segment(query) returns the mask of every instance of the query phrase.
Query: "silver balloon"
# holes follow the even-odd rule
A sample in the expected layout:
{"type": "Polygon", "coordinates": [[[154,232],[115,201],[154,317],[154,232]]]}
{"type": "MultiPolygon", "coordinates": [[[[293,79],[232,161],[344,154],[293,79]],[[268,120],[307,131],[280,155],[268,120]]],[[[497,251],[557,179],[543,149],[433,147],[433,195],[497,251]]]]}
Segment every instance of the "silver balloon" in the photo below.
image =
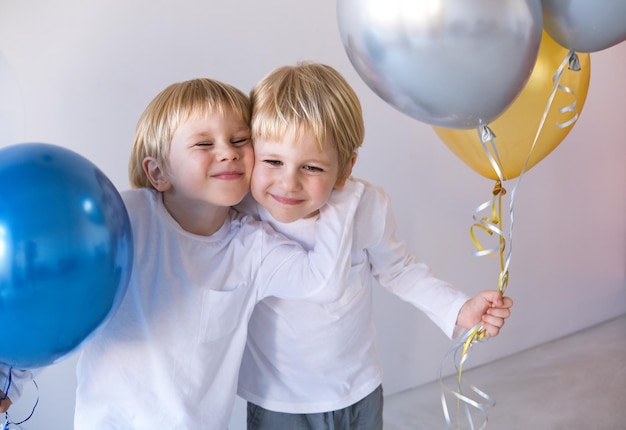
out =
{"type": "Polygon", "coordinates": [[[547,33],[558,43],[565,48],[580,52],[595,52],[608,48],[626,40],[626,0],[543,0],[544,27],[547,33]]]}
{"type": "Polygon", "coordinates": [[[354,68],[371,89],[390,105],[413,118],[435,126],[461,129],[489,123],[503,112],[521,92],[535,65],[542,36],[542,13],[540,0],[337,0],[337,18],[343,45],[354,68]]]}

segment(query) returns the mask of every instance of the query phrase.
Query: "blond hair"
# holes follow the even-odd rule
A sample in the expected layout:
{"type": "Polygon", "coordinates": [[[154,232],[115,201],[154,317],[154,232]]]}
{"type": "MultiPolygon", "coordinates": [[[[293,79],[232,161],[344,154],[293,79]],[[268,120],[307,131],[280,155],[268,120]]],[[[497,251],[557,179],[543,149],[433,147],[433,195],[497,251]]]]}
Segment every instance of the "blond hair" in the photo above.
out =
{"type": "Polygon", "coordinates": [[[228,107],[242,118],[246,124],[250,124],[250,102],[247,95],[233,86],[214,80],[206,78],[199,78],[170,85],[158,94],[148,105],[139,119],[136,128],[133,145],[129,162],[129,179],[133,188],[153,188],[143,168],[143,162],[146,157],[154,157],[163,168],[167,170],[170,147],[173,136],[178,127],[194,115],[203,116],[217,113],[223,115],[228,107]]]}
{"type": "Polygon", "coordinates": [[[301,62],[296,65],[279,67],[264,77],[251,91],[252,113],[251,131],[253,140],[257,138],[280,140],[287,133],[301,133],[310,129],[322,149],[327,142],[335,145],[338,153],[339,177],[345,175],[352,165],[352,158],[362,144],[364,137],[364,125],[361,106],[358,96],[342,75],[336,70],[328,65],[310,62],[301,62]]]}

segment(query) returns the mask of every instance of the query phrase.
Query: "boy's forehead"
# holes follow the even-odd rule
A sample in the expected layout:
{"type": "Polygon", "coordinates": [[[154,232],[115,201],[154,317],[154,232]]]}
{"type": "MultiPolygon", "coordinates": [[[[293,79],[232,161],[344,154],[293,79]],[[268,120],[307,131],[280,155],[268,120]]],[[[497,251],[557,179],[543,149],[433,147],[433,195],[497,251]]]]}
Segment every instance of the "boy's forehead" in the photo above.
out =
{"type": "Polygon", "coordinates": [[[318,135],[314,131],[310,126],[305,125],[285,127],[279,130],[273,129],[266,129],[261,133],[253,133],[253,139],[257,141],[269,141],[275,144],[286,145],[294,147],[302,146],[306,144],[314,143],[320,152],[326,149],[338,151],[337,145],[335,145],[333,140],[328,135],[323,139],[318,135]]]}
{"type": "Polygon", "coordinates": [[[215,109],[192,109],[186,112],[182,112],[178,117],[176,129],[183,127],[189,129],[189,128],[200,129],[208,128],[212,129],[217,126],[232,129],[234,128],[249,131],[249,125],[244,116],[240,115],[235,111],[229,108],[225,110],[215,109]]]}
{"type": "Polygon", "coordinates": [[[275,122],[271,124],[255,122],[253,125],[253,132],[258,138],[262,138],[276,140],[295,140],[303,138],[312,137],[316,138],[312,128],[307,124],[302,123],[298,124],[286,124],[283,122],[275,122]]]}
{"type": "Polygon", "coordinates": [[[187,119],[202,119],[211,116],[218,115],[221,117],[225,116],[227,112],[232,111],[230,107],[226,106],[216,105],[210,105],[206,103],[195,103],[187,108],[186,113],[187,119]]]}
{"type": "Polygon", "coordinates": [[[190,116],[195,115],[207,116],[208,115],[220,115],[224,116],[230,114],[234,114],[240,116],[244,119],[249,116],[249,112],[243,106],[239,106],[227,100],[215,100],[211,102],[207,102],[206,100],[197,100],[182,109],[190,116]]]}

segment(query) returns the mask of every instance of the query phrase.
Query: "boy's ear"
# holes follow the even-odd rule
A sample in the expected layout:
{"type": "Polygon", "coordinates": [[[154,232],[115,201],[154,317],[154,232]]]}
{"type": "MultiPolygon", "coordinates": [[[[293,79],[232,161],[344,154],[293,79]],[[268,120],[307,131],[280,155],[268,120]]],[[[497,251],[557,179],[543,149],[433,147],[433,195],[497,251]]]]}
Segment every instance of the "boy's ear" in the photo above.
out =
{"type": "Polygon", "coordinates": [[[345,184],[345,183],[351,175],[352,171],[357,159],[357,153],[353,153],[351,157],[350,164],[347,168],[343,175],[337,179],[337,180],[334,187],[336,189],[341,189],[345,184]]]}
{"type": "Polygon", "coordinates": [[[164,172],[162,168],[158,162],[154,157],[146,157],[143,161],[143,168],[146,175],[148,179],[152,185],[156,190],[161,192],[165,191],[170,188],[170,184],[166,177],[164,172]]]}

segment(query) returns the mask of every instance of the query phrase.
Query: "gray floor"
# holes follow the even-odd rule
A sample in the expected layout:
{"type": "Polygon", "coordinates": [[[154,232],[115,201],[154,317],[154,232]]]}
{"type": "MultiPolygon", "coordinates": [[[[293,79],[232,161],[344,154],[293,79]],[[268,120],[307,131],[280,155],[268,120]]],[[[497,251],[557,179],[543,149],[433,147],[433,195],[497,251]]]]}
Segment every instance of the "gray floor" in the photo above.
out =
{"type": "MultiPolygon", "coordinates": [[[[463,377],[494,398],[497,404],[487,410],[487,429],[508,430],[626,430],[626,315],[569,336],[528,350],[490,364],[463,372],[463,377]]],[[[445,420],[440,398],[442,391],[438,383],[434,382],[408,391],[385,397],[385,430],[443,430],[448,428],[445,420]]],[[[448,400],[454,429],[472,429],[467,420],[463,420],[463,415],[456,412],[454,400],[448,400]]],[[[484,421],[475,416],[474,425],[477,430],[484,421]]],[[[454,379],[443,379],[446,386],[454,387],[454,379]]]]}

